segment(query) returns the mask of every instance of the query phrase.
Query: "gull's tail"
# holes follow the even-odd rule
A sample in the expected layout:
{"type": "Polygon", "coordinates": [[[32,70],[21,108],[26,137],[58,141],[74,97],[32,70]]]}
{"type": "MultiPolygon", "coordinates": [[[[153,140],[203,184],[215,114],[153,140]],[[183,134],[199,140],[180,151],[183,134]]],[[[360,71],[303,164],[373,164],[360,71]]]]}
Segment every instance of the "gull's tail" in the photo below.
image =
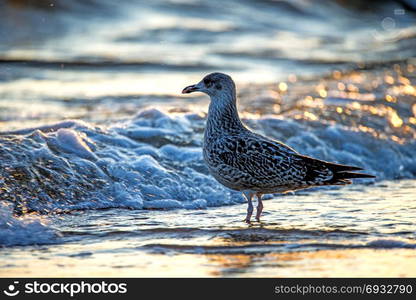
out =
{"type": "Polygon", "coordinates": [[[362,168],[353,166],[347,165],[338,164],[316,159],[306,156],[301,156],[302,160],[303,160],[307,167],[306,175],[304,179],[311,184],[316,185],[344,185],[352,183],[351,179],[356,178],[375,178],[375,176],[358,172],[363,170],[362,168]]]}
{"type": "Polygon", "coordinates": [[[359,171],[363,170],[362,168],[353,166],[345,165],[338,164],[325,162],[325,166],[330,170],[333,172],[333,177],[329,180],[325,182],[326,184],[333,185],[337,185],[350,184],[352,183],[350,179],[357,178],[373,178],[377,177],[369,174],[362,173],[356,172],[353,171],[359,171]]]}

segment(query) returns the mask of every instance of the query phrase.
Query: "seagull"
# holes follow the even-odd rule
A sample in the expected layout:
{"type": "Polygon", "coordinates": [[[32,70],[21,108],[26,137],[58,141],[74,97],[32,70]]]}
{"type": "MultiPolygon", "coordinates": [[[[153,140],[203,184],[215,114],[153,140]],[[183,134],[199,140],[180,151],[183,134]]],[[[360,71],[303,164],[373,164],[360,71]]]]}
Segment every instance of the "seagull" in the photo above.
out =
{"type": "Polygon", "coordinates": [[[261,135],[252,131],[244,125],[239,117],[236,102],[236,86],[231,77],[222,73],[211,73],[206,76],[197,84],[188,86],[183,89],[182,94],[186,94],[194,92],[201,92],[206,94],[210,97],[210,101],[203,143],[203,157],[211,175],[221,184],[233,190],[241,191],[248,202],[247,214],[244,221],[250,225],[253,211],[252,199],[255,195],[258,200],[257,204],[256,219],[259,223],[263,209],[262,196],[266,194],[283,193],[313,187],[327,185],[344,185],[352,183],[351,178],[375,178],[375,176],[355,172],[363,169],[359,167],[345,165],[324,161],[300,154],[290,147],[283,143],[261,135]]]}

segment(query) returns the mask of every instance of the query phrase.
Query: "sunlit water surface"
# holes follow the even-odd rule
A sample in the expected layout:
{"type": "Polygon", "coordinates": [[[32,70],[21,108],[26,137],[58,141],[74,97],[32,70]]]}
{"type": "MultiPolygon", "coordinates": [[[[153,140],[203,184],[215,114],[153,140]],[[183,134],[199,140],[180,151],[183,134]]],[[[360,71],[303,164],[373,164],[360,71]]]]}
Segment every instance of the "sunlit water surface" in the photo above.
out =
{"type": "Polygon", "coordinates": [[[276,276],[350,276],[354,277],[393,276],[416,276],[416,245],[414,221],[416,217],[416,207],[411,196],[416,193],[415,181],[404,180],[396,182],[382,182],[372,186],[361,185],[323,191],[306,192],[278,197],[265,201],[265,213],[262,223],[254,223],[250,226],[243,223],[246,205],[237,205],[199,210],[140,211],[116,209],[74,212],[70,214],[51,216],[43,219],[44,227],[36,229],[27,227],[19,232],[20,238],[25,239],[25,235],[44,235],[43,245],[5,247],[0,252],[2,258],[0,276],[103,276],[276,276]]]}
{"type": "Polygon", "coordinates": [[[209,1],[124,1],[73,1],[11,1],[0,2],[0,248],[0,276],[369,276],[415,276],[416,162],[416,34],[415,9],[401,1],[381,1],[371,5],[364,1],[209,1]],[[377,180],[357,180],[355,186],[301,191],[294,194],[266,196],[263,222],[248,226],[242,223],[247,207],[242,196],[221,186],[210,176],[202,158],[201,147],[208,103],[207,96],[195,94],[183,96],[180,92],[184,86],[197,82],[206,74],[215,70],[233,75],[238,87],[238,107],[243,121],[255,131],[286,143],[301,153],[329,161],[360,166],[377,180]]]}

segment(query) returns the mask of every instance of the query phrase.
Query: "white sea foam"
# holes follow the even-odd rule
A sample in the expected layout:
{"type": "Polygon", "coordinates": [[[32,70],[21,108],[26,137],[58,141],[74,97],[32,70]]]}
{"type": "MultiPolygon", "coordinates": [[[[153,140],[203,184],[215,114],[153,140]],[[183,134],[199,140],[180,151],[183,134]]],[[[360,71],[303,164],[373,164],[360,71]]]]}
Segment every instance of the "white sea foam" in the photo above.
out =
{"type": "Polygon", "coordinates": [[[87,144],[87,138],[82,136],[76,131],[69,129],[64,129],[60,128],[56,133],[57,134],[56,139],[59,146],[65,151],[76,155],[83,158],[92,160],[96,159],[96,157],[87,144]]]}
{"type": "Polygon", "coordinates": [[[45,244],[56,243],[59,236],[54,230],[48,227],[40,217],[31,216],[17,217],[13,216],[13,210],[11,206],[0,202],[0,246],[32,245],[33,244],[45,244]]]}
{"type": "MultiPolygon", "coordinates": [[[[155,109],[143,110],[134,118],[100,129],[83,122],[64,122],[17,132],[12,135],[4,136],[0,148],[2,174],[7,192],[1,199],[20,204],[30,210],[46,212],[56,210],[91,209],[114,207],[171,209],[176,208],[194,209],[243,202],[242,196],[238,193],[227,189],[210,176],[202,158],[201,142],[204,119],[185,114],[168,115],[155,109]]],[[[365,133],[352,131],[337,125],[324,125],[311,127],[306,124],[274,117],[266,117],[251,121],[262,133],[284,141],[301,153],[332,161],[360,166],[370,173],[377,175],[379,179],[414,178],[416,173],[414,155],[415,143],[399,144],[389,140],[375,138],[365,133]]]]}

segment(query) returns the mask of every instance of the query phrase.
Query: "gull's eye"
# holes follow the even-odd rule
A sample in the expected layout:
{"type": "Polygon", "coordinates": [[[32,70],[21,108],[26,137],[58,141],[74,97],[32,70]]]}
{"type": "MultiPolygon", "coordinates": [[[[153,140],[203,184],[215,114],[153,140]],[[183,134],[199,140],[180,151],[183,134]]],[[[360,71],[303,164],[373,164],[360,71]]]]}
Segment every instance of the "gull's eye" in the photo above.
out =
{"type": "Polygon", "coordinates": [[[209,79],[204,79],[204,83],[206,87],[210,88],[213,84],[213,81],[209,79]]]}

